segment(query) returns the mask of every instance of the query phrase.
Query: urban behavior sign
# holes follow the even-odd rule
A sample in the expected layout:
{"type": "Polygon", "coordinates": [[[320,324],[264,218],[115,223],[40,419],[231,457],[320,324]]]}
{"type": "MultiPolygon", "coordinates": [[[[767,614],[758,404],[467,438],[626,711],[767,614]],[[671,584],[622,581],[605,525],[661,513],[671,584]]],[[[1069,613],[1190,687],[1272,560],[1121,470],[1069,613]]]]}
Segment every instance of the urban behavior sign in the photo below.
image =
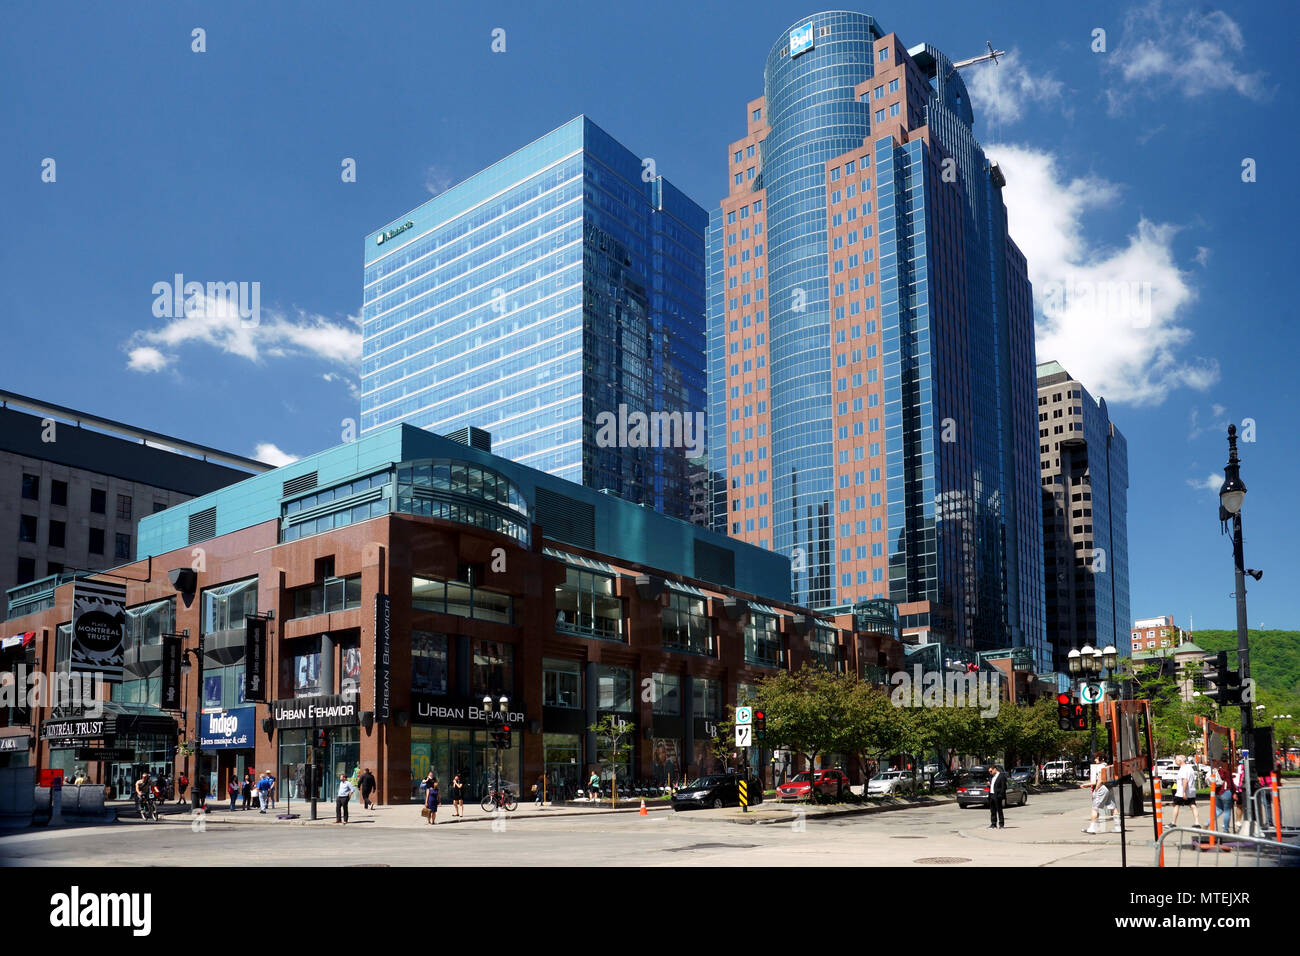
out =
{"type": "Polygon", "coordinates": [[[74,583],[71,660],[71,671],[102,674],[106,680],[124,680],[124,642],[126,595],[125,584],[78,581],[74,583]]]}
{"type": "Polygon", "coordinates": [[[380,723],[385,723],[389,719],[391,707],[391,607],[389,595],[384,594],[376,594],[375,656],[374,681],[374,706],[375,720],[380,723]]]}
{"type": "Polygon", "coordinates": [[[271,702],[272,714],[277,729],[309,728],[346,725],[354,725],[358,723],[357,703],[354,697],[339,695],[319,695],[271,702]]]}

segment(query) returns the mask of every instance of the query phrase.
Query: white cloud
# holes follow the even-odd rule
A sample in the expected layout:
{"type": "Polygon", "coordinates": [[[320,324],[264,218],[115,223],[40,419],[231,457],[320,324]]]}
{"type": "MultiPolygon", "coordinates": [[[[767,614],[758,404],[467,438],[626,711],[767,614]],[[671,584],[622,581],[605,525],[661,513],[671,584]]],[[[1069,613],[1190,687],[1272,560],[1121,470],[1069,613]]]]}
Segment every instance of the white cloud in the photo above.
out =
{"type": "Polygon", "coordinates": [[[1198,245],[1196,253],[1193,257],[1194,261],[1203,268],[1207,268],[1211,255],[1211,250],[1207,247],[1198,245]]]}
{"type": "Polygon", "coordinates": [[[156,348],[149,346],[142,346],[131,349],[128,354],[128,368],[135,371],[146,372],[155,372],[160,371],[170,364],[171,359],[156,348]]]}
{"type": "Polygon", "coordinates": [[[299,310],[293,315],[262,306],[250,319],[244,319],[222,300],[209,295],[185,301],[185,315],[168,319],[161,328],[137,330],[126,343],[129,369],[140,372],[156,372],[176,362],[181,349],[187,346],[204,345],[259,364],[268,358],[310,356],[354,369],[360,361],[362,337],[358,317],[350,316],[342,323],[299,310]]]}
{"type": "Polygon", "coordinates": [[[346,385],[351,397],[359,401],[361,396],[358,378],[354,376],[348,376],[338,373],[332,372],[322,373],[322,378],[325,382],[333,384],[341,383],[346,385]]]}
{"type": "Polygon", "coordinates": [[[1172,248],[1175,227],[1140,218],[1121,247],[1097,247],[1084,237],[1083,219],[1090,212],[1115,205],[1121,195],[1118,185],[1089,175],[1066,180],[1053,154],[1023,146],[989,146],[986,152],[1002,166],[1008,182],[1003,194],[1007,205],[1010,233],[1027,257],[1035,302],[1038,361],[1058,360],[1093,392],[1112,401],[1159,405],[1170,390],[1183,386],[1202,391],[1218,380],[1220,368],[1214,359],[1180,357],[1193,334],[1181,324],[1185,307],[1195,299],[1195,291],[1174,260],[1172,248]]]}
{"type": "Polygon", "coordinates": [[[297,461],[300,457],[284,452],[273,443],[263,442],[257,444],[252,457],[256,460],[278,467],[297,461]]]}
{"type": "Polygon", "coordinates": [[[1204,491],[1209,492],[1217,496],[1225,477],[1220,473],[1212,473],[1204,478],[1199,479],[1193,478],[1186,479],[1186,484],[1198,491],[1204,491]]]}
{"type": "Polygon", "coordinates": [[[1210,92],[1232,91],[1251,99],[1263,99],[1271,92],[1264,87],[1264,72],[1245,72],[1233,62],[1243,54],[1246,44],[1240,26],[1222,10],[1198,10],[1166,11],[1159,0],[1154,0],[1144,6],[1136,7],[1126,16],[1120,42],[1112,51],[1098,58],[1106,69],[1117,71],[1122,83],[1111,87],[1105,92],[1112,114],[1121,112],[1130,100],[1141,92],[1151,96],[1163,95],[1172,88],[1188,99],[1210,92]]]}
{"type": "Polygon", "coordinates": [[[964,78],[976,118],[991,124],[1013,123],[1019,120],[1029,104],[1046,105],[1062,100],[1064,85],[1049,72],[1037,75],[1021,64],[1019,51],[1013,48],[996,63],[988,61],[969,69],[964,78]]]}
{"type": "Polygon", "coordinates": [[[425,188],[432,196],[436,196],[456,183],[454,177],[443,168],[432,164],[426,169],[425,180],[425,188]]]}

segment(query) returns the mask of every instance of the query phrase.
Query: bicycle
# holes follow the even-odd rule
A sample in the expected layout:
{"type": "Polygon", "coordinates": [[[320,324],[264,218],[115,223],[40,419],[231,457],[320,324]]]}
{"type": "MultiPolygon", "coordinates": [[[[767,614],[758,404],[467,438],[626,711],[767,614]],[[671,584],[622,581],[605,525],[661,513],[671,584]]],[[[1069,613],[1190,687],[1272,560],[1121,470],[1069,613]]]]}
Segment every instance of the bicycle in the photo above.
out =
{"type": "Polygon", "coordinates": [[[509,811],[514,811],[518,805],[517,800],[513,793],[506,788],[499,791],[489,790],[482,799],[480,805],[483,812],[491,812],[499,808],[509,811]]]}
{"type": "Polygon", "coordinates": [[[159,821],[157,797],[155,791],[151,791],[138,798],[139,811],[143,820],[157,822],[159,821]]]}

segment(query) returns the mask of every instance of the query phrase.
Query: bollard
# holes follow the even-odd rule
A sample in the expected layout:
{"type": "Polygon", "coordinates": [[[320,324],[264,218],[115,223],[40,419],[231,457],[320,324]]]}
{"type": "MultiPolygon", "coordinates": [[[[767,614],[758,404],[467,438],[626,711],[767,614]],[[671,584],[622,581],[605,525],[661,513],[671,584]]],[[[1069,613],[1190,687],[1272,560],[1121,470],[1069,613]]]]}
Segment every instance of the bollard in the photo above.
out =
{"type": "Polygon", "coordinates": [[[1272,793],[1272,801],[1277,840],[1280,844],[1283,840],[1281,822],[1280,804],[1279,783],[1279,775],[1275,773],[1270,777],[1270,785],[1272,793]]]}
{"type": "Polygon", "coordinates": [[[1156,821],[1156,838],[1160,848],[1159,866],[1164,868],[1164,849],[1160,839],[1163,832],[1162,787],[1161,779],[1156,775],[1153,779],[1154,789],[1154,813],[1156,821]]]}

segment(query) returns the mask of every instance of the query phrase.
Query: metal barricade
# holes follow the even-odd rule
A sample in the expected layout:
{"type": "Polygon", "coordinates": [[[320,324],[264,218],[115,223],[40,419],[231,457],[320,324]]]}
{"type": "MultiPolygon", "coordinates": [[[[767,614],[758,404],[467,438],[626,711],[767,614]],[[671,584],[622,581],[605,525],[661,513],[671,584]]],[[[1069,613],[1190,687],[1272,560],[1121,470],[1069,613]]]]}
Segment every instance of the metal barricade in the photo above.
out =
{"type": "Polygon", "coordinates": [[[1300,843],[1285,842],[1235,833],[1226,833],[1195,827],[1166,827],[1155,845],[1154,865],[1158,867],[1209,866],[1216,868],[1223,866],[1287,867],[1300,866],[1300,843]],[[1166,847],[1166,842],[1173,834],[1188,835],[1191,840],[1178,839],[1173,846],[1166,847]]]}
{"type": "Polygon", "coordinates": [[[1300,838],[1300,787],[1292,786],[1284,787],[1262,787],[1254,793],[1255,808],[1254,821],[1264,830],[1267,837],[1278,839],[1278,821],[1281,825],[1281,839],[1287,841],[1300,838]]]}

